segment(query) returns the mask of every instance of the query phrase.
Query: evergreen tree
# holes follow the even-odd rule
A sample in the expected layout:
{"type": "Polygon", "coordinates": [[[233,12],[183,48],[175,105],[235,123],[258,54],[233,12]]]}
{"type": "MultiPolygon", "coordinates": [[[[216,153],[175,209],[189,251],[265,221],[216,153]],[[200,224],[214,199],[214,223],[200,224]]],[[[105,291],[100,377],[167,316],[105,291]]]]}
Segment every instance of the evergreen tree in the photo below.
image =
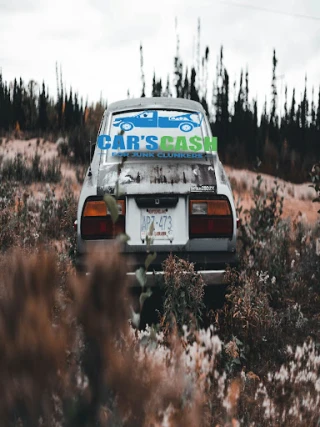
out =
{"type": "Polygon", "coordinates": [[[4,111],[5,105],[4,90],[4,86],[2,78],[2,73],[0,68],[0,131],[5,128],[4,111]]]}
{"type": "Polygon", "coordinates": [[[296,112],[296,111],[295,88],[293,91],[292,98],[289,117],[288,130],[288,137],[290,148],[296,150],[298,145],[297,142],[297,134],[296,136],[297,127],[299,127],[299,122],[297,122],[297,119],[299,119],[300,114],[299,112],[299,116],[296,112]]]}
{"type": "Polygon", "coordinates": [[[314,98],[314,87],[312,87],[312,92],[311,109],[311,115],[310,113],[311,119],[311,125],[312,127],[316,127],[316,114],[314,98]]]}
{"type": "Polygon", "coordinates": [[[140,44],[140,62],[141,76],[142,88],[141,97],[145,97],[145,77],[143,69],[143,51],[142,44],[140,44]]]}
{"type": "Polygon", "coordinates": [[[300,152],[302,156],[302,160],[303,160],[305,156],[308,149],[309,141],[307,137],[308,125],[308,112],[309,108],[307,96],[307,75],[305,78],[305,86],[303,98],[301,104],[300,111],[301,109],[301,122],[299,128],[300,128],[299,137],[300,142],[299,145],[299,152],[300,152]]]}
{"type": "Polygon", "coordinates": [[[169,75],[167,75],[167,79],[165,93],[164,91],[163,96],[168,97],[172,97],[172,94],[170,88],[170,82],[169,75]]]}
{"type": "Polygon", "coordinates": [[[184,98],[190,99],[190,86],[188,76],[188,68],[186,68],[186,70],[184,82],[182,90],[182,92],[181,96],[184,98]]]}
{"type": "Polygon", "coordinates": [[[13,118],[13,122],[12,124],[14,128],[24,130],[25,128],[25,113],[23,109],[23,105],[24,89],[22,80],[20,77],[19,84],[18,83],[16,79],[14,80],[12,108],[13,115],[12,120],[13,118]]]}
{"type": "Polygon", "coordinates": [[[31,80],[28,84],[27,90],[24,93],[23,107],[25,114],[25,127],[26,129],[34,131],[36,129],[37,123],[37,118],[38,114],[36,102],[37,102],[36,97],[36,93],[37,85],[35,81],[31,80]]]}
{"type": "Polygon", "coordinates": [[[245,110],[248,111],[249,111],[249,78],[248,69],[246,69],[245,80],[245,110]]]}
{"type": "Polygon", "coordinates": [[[272,72],[272,94],[271,105],[270,124],[272,124],[275,128],[278,124],[277,119],[277,93],[276,74],[276,70],[277,62],[276,53],[274,49],[273,52],[273,56],[272,65],[273,65],[272,72]]]}
{"type": "Polygon", "coordinates": [[[320,131],[320,88],[319,86],[318,99],[318,103],[316,119],[316,127],[317,131],[320,131]]]}
{"type": "Polygon", "coordinates": [[[65,126],[66,130],[71,130],[74,126],[74,110],[73,99],[72,88],[70,88],[69,98],[68,99],[66,94],[65,99],[65,109],[64,113],[65,119],[65,126]]]}
{"type": "Polygon", "coordinates": [[[289,118],[288,114],[287,99],[287,84],[285,87],[285,95],[284,112],[284,121],[286,126],[287,126],[289,118]]]}
{"type": "Polygon", "coordinates": [[[263,110],[261,116],[260,123],[259,136],[257,150],[257,156],[260,160],[264,161],[263,154],[263,150],[266,142],[269,136],[269,119],[267,111],[267,101],[265,97],[265,101],[263,106],[263,110]]]}
{"type": "Polygon", "coordinates": [[[161,78],[158,82],[156,79],[155,72],[154,72],[152,88],[152,97],[158,97],[162,96],[162,85],[161,78]]]}
{"type": "Polygon", "coordinates": [[[40,94],[39,95],[38,116],[38,128],[44,131],[48,129],[48,119],[47,108],[48,98],[46,94],[45,85],[44,81],[42,84],[42,90],[40,94]]]}
{"type": "Polygon", "coordinates": [[[156,95],[156,82],[155,71],[153,75],[152,90],[152,97],[155,97],[156,95]]]}
{"type": "Polygon", "coordinates": [[[199,102],[200,100],[196,86],[196,71],[193,66],[191,70],[190,87],[190,99],[195,101],[199,102]]]}
{"type": "Polygon", "coordinates": [[[280,147],[279,123],[277,111],[278,95],[277,90],[277,86],[276,69],[278,61],[276,57],[276,53],[273,49],[272,70],[272,82],[271,89],[272,87],[271,107],[269,127],[269,133],[268,131],[270,141],[277,147],[279,153],[281,148],[280,147]]]}

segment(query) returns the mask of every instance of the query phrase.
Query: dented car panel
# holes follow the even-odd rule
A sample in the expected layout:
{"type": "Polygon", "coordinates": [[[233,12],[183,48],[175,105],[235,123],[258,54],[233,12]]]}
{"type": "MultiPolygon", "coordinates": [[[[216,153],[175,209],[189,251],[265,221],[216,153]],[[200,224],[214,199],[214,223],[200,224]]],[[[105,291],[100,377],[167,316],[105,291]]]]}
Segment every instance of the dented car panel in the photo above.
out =
{"type": "MultiPolygon", "coordinates": [[[[132,270],[132,285],[136,284],[134,277],[134,269],[144,264],[144,257],[147,247],[147,235],[151,220],[155,226],[154,237],[149,250],[157,252],[157,259],[151,267],[161,274],[161,262],[171,253],[195,263],[195,269],[200,271],[207,285],[220,284],[226,265],[236,266],[237,262],[236,247],[236,234],[237,224],[236,211],[230,183],[218,156],[217,152],[204,153],[201,159],[188,156],[184,158],[164,158],[160,159],[146,158],[111,158],[107,151],[96,146],[90,167],[86,175],[80,196],[77,217],[77,235],[78,263],[79,269],[88,269],[83,263],[84,255],[94,250],[113,245],[112,239],[95,236],[91,239],[83,238],[81,227],[85,203],[91,198],[101,201],[105,194],[120,194],[125,204],[125,231],[131,239],[122,244],[122,253],[127,254],[132,270]],[[212,236],[198,235],[203,231],[197,230],[193,235],[192,224],[197,224],[197,216],[191,221],[190,200],[199,200],[199,206],[217,200],[228,204],[230,213],[226,221],[232,221],[232,230],[225,235],[221,234],[217,225],[220,219],[223,228],[225,223],[223,218],[213,216],[210,224],[212,236]]],[[[107,134],[110,130],[115,113],[163,109],[202,114],[201,131],[204,136],[212,136],[209,123],[201,104],[190,100],[167,98],[144,98],[121,101],[110,105],[104,114],[100,126],[99,135],[107,134]]],[[[154,275],[148,273],[148,285],[155,284],[154,275]]]]}

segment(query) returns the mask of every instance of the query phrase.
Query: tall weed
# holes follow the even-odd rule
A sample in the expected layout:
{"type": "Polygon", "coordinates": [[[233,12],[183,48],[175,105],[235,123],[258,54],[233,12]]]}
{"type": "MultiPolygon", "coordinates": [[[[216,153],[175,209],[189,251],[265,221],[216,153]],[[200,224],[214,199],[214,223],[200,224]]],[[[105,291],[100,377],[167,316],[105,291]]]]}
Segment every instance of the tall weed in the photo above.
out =
{"type": "Polygon", "coordinates": [[[3,180],[16,181],[25,184],[30,184],[33,182],[59,182],[61,179],[61,163],[55,158],[45,161],[41,161],[40,155],[37,153],[31,158],[24,158],[21,153],[17,153],[13,159],[2,160],[0,166],[0,174],[3,180]]]}

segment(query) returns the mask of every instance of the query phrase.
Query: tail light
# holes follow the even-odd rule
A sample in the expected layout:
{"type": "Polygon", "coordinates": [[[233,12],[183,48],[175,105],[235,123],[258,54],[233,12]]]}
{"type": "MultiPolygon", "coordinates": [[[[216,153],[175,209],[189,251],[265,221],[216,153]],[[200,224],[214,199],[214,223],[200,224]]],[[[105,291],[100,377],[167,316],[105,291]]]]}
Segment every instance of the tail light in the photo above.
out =
{"type": "Polygon", "coordinates": [[[190,200],[189,209],[189,234],[190,238],[203,237],[232,237],[233,233],[233,217],[229,201],[226,199],[211,199],[209,200],[190,200]]]}
{"type": "Polygon", "coordinates": [[[119,234],[125,232],[125,200],[117,200],[117,204],[119,211],[119,215],[117,220],[114,224],[108,211],[106,203],[102,200],[92,200],[88,199],[85,204],[81,220],[81,234],[83,239],[111,239],[115,237],[119,234]]]}

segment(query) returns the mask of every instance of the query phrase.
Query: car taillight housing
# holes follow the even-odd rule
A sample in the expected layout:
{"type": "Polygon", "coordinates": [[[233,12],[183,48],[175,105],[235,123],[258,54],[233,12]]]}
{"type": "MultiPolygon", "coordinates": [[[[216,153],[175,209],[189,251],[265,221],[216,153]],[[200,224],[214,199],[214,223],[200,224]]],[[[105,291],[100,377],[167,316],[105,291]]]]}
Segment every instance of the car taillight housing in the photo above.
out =
{"type": "Polygon", "coordinates": [[[191,199],[189,202],[189,238],[224,237],[232,238],[233,233],[233,218],[230,204],[228,198],[221,198],[217,199],[191,199]]]}
{"type": "Polygon", "coordinates": [[[119,211],[119,215],[117,221],[113,223],[110,213],[107,208],[106,204],[103,200],[89,199],[86,200],[83,211],[81,221],[81,235],[83,239],[111,239],[116,237],[117,235],[125,232],[125,200],[118,200],[116,201],[119,211]]]}

